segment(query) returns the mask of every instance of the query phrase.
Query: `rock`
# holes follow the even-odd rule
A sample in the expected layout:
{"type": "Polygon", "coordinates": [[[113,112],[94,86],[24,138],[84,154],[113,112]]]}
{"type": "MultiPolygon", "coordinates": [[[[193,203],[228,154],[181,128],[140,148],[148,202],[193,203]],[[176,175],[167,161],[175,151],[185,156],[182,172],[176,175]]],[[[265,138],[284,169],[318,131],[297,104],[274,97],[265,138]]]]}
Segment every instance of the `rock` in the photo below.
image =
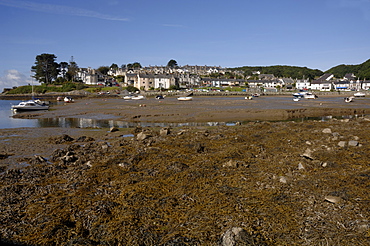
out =
{"type": "Polygon", "coordinates": [[[220,245],[223,246],[228,246],[247,245],[255,245],[254,242],[253,238],[243,229],[239,227],[233,227],[225,232],[222,236],[220,245]]]}
{"type": "Polygon", "coordinates": [[[139,140],[140,141],[150,138],[152,136],[149,134],[147,134],[143,132],[139,132],[141,133],[138,133],[136,137],[138,141],[139,140]]]}
{"type": "Polygon", "coordinates": [[[160,136],[165,136],[170,134],[170,128],[162,128],[160,131],[160,136]]]}
{"type": "Polygon", "coordinates": [[[119,131],[119,129],[115,127],[111,127],[110,130],[110,132],[115,132],[119,131]]]}
{"type": "Polygon", "coordinates": [[[234,160],[230,160],[222,165],[224,166],[222,167],[236,167],[236,169],[239,165],[240,164],[236,161],[234,160]]]}
{"type": "Polygon", "coordinates": [[[334,196],[326,196],[325,199],[325,201],[327,201],[331,203],[339,203],[342,199],[340,197],[334,196]]]}
{"type": "Polygon", "coordinates": [[[302,157],[304,157],[308,159],[313,160],[314,158],[312,156],[313,151],[310,149],[306,149],[306,150],[302,155],[302,157]]]}
{"type": "Polygon", "coordinates": [[[324,128],[322,132],[325,133],[329,134],[332,133],[331,129],[329,128],[325,128],[325,130],[324,128]]]}
{"type": "Polygon", "coordinates": [[[359,145],[359,142],[354,140],[352,140],[348,142],[348,146],[355,147],[359,145]]]}
{"type": "Polygon", "coordinates": [[[3,159],[5,159],[9,157],[9,155],[7,154],[0,154],[0,160],[3,159]]]}
{"type": "Polygon", "coordinates": [[[345,147],[346,145],[346,141],[340,141],[338,144],[339,147],[345,147]]]}
{"type": "Polygon", "coordinates": [[[42,163],[47,161],[47,159],[41,156],[37,155],[34,156],[34,157],[37,162],[42,163]]]}
{"type": "Polygon", "coordinates": [[[91,137],[83,136],[80,137],[74,141],[78,142],[86,142],[95,141],[95,139],[91,137]]]}
{"type": "Polygon", "coordinates": [[[283,176],[282,175],[279,179],[280,182],[286,184],[287,182],[287,178],[283,176]]]}
{"type": "Polygon", "coordinates": [[[298,166],[298,170],[300,170],[305,169],[302,163],[299,163],[298,166]]]}

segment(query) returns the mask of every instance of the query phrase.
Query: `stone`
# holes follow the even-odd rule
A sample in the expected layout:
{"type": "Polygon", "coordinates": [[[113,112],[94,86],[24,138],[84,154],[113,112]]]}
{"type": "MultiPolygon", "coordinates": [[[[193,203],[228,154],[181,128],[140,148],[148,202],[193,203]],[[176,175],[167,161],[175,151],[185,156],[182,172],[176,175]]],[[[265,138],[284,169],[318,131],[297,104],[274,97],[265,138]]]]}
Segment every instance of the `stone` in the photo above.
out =
{"type": "Polygon", "coordinates": [[[160,136],[165,136],[170,134],[170,129],[168,128],[162,128],[160,131],[160,136]]]}
{"type": "Polygon", "coordinates": [[[238,167],[239,165],[240,164],[236,161],[234,160],[230,160],[222,165],[224,166],[222,167],[238,167]]]}
{"type": "Polygon", "coordinates": [[[334,196],[326,196],[325,199],[325,201],[332,203],[339,203],[342,199],[340,197],[334,196]]]}
{"type": "Polygon", "coordinates": [[[110,130],[110,132],[115,132],[119,131],[119,129],[115,127],[111,127],[110,130]]]}
{"type": "Polygon", "coordinates": [[[282,175],[279,179],[280,182],[286,184],[287,182],[287,178],[283,176],[282,175]]]}
{"type": "Polygon", "coordinates": [[[355,147],[359,145],[359,142],[354,140],[352,140],[348,142],[348,146],[355,147]]]}
{"type": "Polygon", "coordinates": [[[346,141],[340,141],[338,144],[339,147],[345,147],[346,145],[346,141]]]}
{"type": "Polygon", "coordinates": [[[221,241],[221,246],[227,246],[246,245],[256,245],[253,239],[243,228],[237,227],[233,227],[225,232],[222,236],[221,241]]]}
{"type": "Polygon", "coordinates": [[[152,136],[143,132],[139,132],[141,133],[138,133],[136,137],[137,139],[137,140],[141,141],[147,139],[151,137],[152,136]]]}
{"type": "Polygon", "coordinates": [[[332,133],[331,129],[329,128],[325,128],[325,130],[324,128],[322,132],[328,134],[332,133]]]}
{"type": "Polygon", "coordinates": [[[299,171],[300,170],[305,169],[302,163],[299,163],[298,166],[299,171]]]}
{"type": "Polygon", "coordinates": [[[314,158],[312,156],[313,151],[310,149],[305,149],[307,150],[303,153],[302,157],[304,157],[308,159],[313,160],[314,158]]]}

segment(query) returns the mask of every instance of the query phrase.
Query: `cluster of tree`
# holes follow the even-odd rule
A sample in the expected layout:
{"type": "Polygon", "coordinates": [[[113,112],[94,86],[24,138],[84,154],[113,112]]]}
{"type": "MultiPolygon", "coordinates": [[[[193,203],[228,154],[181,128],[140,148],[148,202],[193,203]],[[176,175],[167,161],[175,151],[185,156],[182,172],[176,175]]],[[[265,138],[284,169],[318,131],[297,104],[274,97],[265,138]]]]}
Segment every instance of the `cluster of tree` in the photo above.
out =
{"type": "Polygon", "coordinates": [[[245,77],[250,76],[254,77],[255,76],[259,76],[254,73],[258,71],[262,74],[272,74],[276,77],[281,77],[297,79],[309,79],[311,80],[324,74],[323,73],[322,71],[317,69],[310,69],[306,67],[288,66],[277,65],[275,66],[265,66],[267,67],[259,66],[248,66],[232,68],[230,69],[234,71],[236,70],[243,71],[245,77]]]}
{"type": "Polygon", "coordinates": [[[333,73],[336,78],[340,78],[344,77],[348,73],[352,74],[352,73],[358,78],[361,80],[370,79],[370,59],[359,65],[344,65],[344,64],[336,66],[328,70],[327,73],[333,73]]]}
{"type": "Polygon", "coordinates": [[[53,84],[62,83],[66,81],[73,81],[78,71],[78,67],[77,63],[72,60],[69,63],[65,62],[56,63],[56,59],[57,57],[53,54],[44,53],[36,56],[35,65],[31,67],[31,71],[34,72],[34,78],[39,81],[46,84],[53,84]]]}

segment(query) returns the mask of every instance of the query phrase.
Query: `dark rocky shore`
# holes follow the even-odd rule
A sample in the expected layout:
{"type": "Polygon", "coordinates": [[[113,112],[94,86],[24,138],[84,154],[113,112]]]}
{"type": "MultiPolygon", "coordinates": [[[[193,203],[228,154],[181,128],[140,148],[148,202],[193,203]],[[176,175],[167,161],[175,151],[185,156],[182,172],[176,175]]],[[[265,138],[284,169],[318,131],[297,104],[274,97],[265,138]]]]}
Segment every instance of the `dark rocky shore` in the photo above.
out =
{"type": "MultiPolygon", "coordinates": [[[[127,132],[103,129],[99,130],[47,131],[37,149],[17,156],[16,142],[8,141],[1,150],[0,199],[0,236],[3,243],[23,245],[370,245],[370,166],[369,162],[370,150],[369,119],[364,116],[348,120],[289,122],[266,122],[248,123],[230,127],[224,126],[188,128],[136,128],[127,132]],[[5,165],[10,159],[23,165],[9,167],[5,165]]],[[[12,139],[12,131],[2,131],[12,139]]]]}

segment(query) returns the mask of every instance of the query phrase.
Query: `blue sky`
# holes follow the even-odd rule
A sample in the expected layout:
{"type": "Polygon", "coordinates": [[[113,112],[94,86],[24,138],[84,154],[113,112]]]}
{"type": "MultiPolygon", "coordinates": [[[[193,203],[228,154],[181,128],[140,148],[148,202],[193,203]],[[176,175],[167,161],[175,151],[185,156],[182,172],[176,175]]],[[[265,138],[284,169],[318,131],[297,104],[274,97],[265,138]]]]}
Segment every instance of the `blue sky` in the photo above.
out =
{"type": "Polygon", "coordinates": [[[370,58],[370,0],[201,0],[137,0],[133,1],[119,0],[66,0],[62,1],[48,0],[0,0],[0,41],[1,49],[0,72],[0,93],[3,87],[26,84],[30,82],[30,70],[35,61],[36,56],[43,53],[55,54],[58,62],[70,60],[72,56],[79,67],[90,67],[109,66],[113,63],[120,65],[139,61],[143,66],[156,65],[166,65],[169,60],[174,59],[181,65],[213,65],[225,67],[283,65],[303,66],[324,71],[339,64],[359,64],[370,58]]]}

